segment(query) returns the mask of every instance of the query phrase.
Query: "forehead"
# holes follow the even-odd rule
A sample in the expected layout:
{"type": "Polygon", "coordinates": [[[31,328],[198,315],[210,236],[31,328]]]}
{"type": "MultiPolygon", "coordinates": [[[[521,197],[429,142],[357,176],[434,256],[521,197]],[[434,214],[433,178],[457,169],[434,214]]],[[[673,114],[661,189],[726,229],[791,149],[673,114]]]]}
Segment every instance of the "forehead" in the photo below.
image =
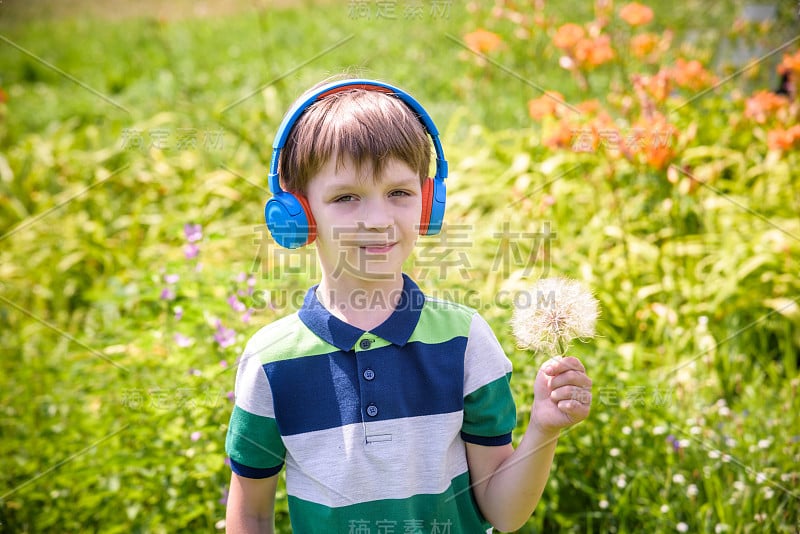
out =
{"type": "Polygon", "coordinates": [[[316,188],[322,188],[326,189],[357,186],[365,188],[412,183],[419,183],[419,176],[409,165],[395,158],[388,159],[377,169],[372,161],[368,160],[360,163],[355,162],[352,158],[346,156],[341,158],[330,158],[310,180],[309,184],[311,189],[316,188]]]}

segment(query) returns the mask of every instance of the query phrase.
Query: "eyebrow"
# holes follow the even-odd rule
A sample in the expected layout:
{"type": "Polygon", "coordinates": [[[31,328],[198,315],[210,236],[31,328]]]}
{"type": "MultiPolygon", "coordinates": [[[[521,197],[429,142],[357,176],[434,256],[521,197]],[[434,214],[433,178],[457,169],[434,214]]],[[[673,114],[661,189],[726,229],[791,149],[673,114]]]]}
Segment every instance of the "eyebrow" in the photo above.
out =
{"type": "MultiPolygon", "coordinates": [[[[415,177],[398,179],[394,180],[390,178],[385,179],[377,183],[378,186],[386,186],[390,188],[399,187],[408,187],[419,183],[419,177],[413,176],[415,177]]],[[[329,193],[337,193],[343,191],[349,191],[363,186],[368,181],[360,182],[355,184],[351,183],[343,183],[339,182],[327,185],[324,190],[329,193]]]]}

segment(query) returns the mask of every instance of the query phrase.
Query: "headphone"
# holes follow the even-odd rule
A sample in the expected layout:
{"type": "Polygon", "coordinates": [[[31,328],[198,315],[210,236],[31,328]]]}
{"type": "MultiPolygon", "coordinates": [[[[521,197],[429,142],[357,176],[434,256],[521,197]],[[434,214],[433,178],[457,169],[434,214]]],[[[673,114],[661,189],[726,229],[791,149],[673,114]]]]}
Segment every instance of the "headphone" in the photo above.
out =
{"type": "Polygon", "coordinates": [[[316,225],[306,198],[302,195],[286,191],[281,188],[278,171],[279,156],[294,125],[306,109],[314,103],[332,94],[352,89],[358,89],[382,92],[397,98],[404,102],[417,116],[432,140],[436,154],[436,173],[434,178],[426,178],[422,188],[423,209],[420,224],[419,235],[435,235],[440,231],[444,217],[446,193],[445,179],[448,173],[448,167],[439,138],[439,133],[430,116],[416,100],[404,91],[382,82],[362,79],[349,79],[326,84],[293,105],[284,117],[273,143],[273,150],[268,180],[271,197],[265,205],[265,218],[268,229],[276,242],[286,248],[293,249],[312,243],[316,237],[316,225]]]}

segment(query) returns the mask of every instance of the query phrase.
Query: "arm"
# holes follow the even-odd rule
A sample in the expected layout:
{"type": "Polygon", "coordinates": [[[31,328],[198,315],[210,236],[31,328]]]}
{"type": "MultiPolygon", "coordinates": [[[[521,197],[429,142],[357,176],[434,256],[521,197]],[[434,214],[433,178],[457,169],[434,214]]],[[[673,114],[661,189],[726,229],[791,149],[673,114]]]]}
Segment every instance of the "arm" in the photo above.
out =
{"type": "Polygon", "coordinates": [[[474,496],[483,515],[499,530],[509,531],[519,529],[533,512],[541,497],[548,478],[560,430],[588,417],[591,401],[591,381],[580,361],[571,357],[547,363],[538,371],[534,386],[535,401],[531,413],[531,421],[516,451],[510,444],[498,448],[467,443],[467,457],[474,496]]]}
{"type": "Polygon", "coordinates": [[[226,513],[226,534],[272,534],[274,530],[274,506],[278,477],[277,475],[262,479],[250,479],[232,473],[232,477],[228,497],[226,513]]]}

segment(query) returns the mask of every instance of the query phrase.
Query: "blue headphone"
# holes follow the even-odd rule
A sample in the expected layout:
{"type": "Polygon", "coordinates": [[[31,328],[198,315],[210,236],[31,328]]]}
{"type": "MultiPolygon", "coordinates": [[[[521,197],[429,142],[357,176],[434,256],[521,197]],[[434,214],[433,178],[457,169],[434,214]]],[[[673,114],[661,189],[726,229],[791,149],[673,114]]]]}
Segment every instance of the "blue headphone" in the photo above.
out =
{"type": "Polygon", "coordinates": [[[315,102],[332,94],[351,89],[369,90],[383,92],[400,99],[416,114],[431,138],[436,152],[436,173],[434,178],[427,178],[422,188],[423,207],[419,235],[435,235],[440,231],[444,218],[446,194],[445,180],[448,173],[448,167],[439,138],[439,133],[431,118],[421,105],[407,93],[393,86],[380,82],[361,79],[349,79],[335,82],[322,86],[302,100],[295,103],[285,116],[279,128],[274,143],[269,175],[269,189],[273,196],[267,202],[265,208],[265,216],[267,227],[277,243],[286,248],[294,249],[313,242],[316,237],[316,226],[305,196],[285,191],[280,186],[278,171],[279,156],[294,125],[306,109],[315,102]]]}

